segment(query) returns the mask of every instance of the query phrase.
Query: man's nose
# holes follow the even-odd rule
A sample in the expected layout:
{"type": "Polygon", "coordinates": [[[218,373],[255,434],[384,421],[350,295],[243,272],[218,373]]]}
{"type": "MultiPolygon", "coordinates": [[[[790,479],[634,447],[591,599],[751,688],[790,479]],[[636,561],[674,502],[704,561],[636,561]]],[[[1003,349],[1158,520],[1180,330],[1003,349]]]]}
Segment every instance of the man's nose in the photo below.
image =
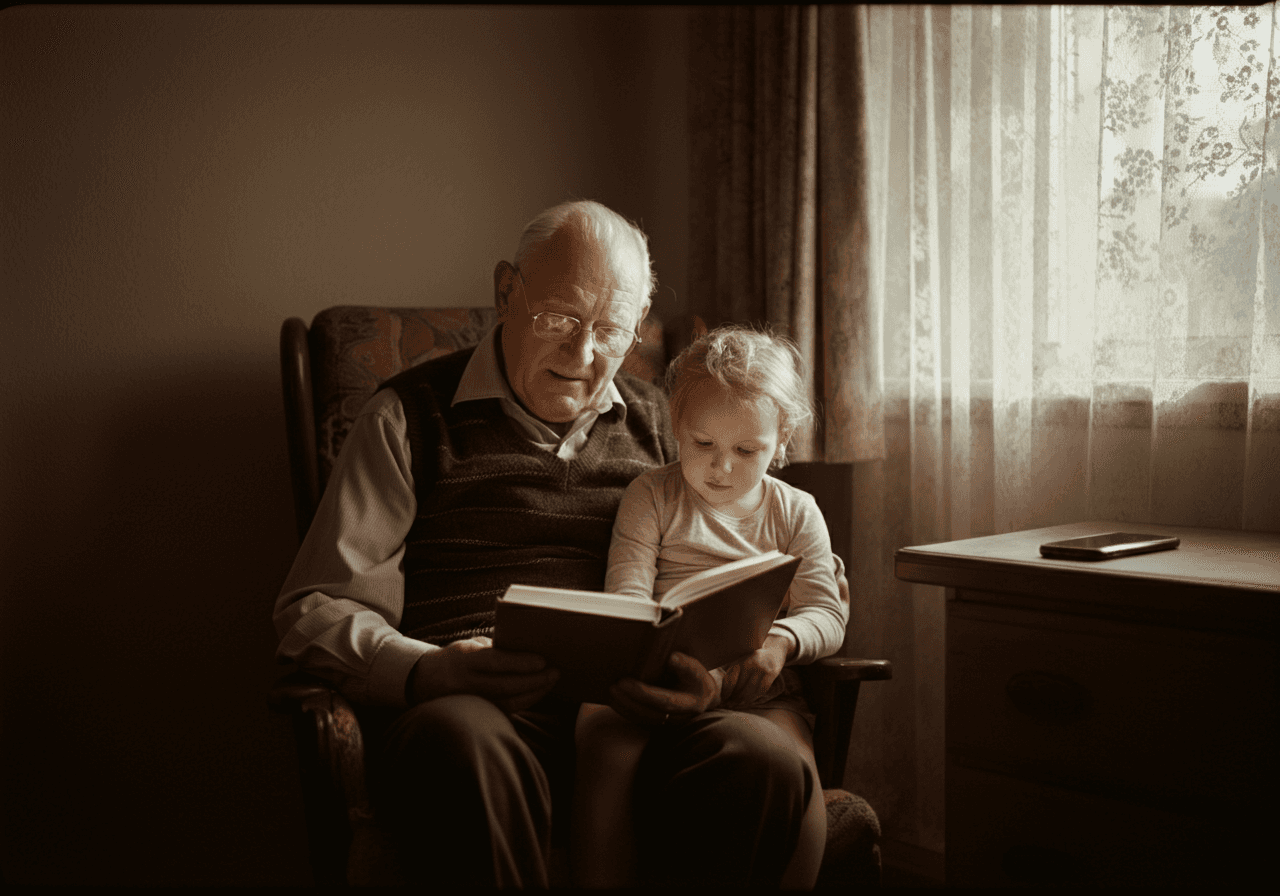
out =
{"type": "Polygon", "coordinates": [[[569,352],[580,365],[584,367],[593,364],[595,348],[594,341],[594,332],[582,327],[561,345],[562,350],[569,352]]]}

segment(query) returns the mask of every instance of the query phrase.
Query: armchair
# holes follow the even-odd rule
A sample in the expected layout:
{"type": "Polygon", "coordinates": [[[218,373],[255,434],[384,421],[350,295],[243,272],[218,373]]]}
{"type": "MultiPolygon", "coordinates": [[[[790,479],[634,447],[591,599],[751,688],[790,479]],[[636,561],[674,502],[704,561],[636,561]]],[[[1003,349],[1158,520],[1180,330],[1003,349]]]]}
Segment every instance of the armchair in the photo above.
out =
{"type": "MultiPolygon", "coordinates": [[[[418,309],[339,306],[318,313],[309,329],[300,318],[286,320],[281,331],[281,359],[288,445],[299,539],[305,537],[343,440],[362,405],[387,378],[429,358],[475,344],[497,319],[494,309],[418,309]]],[[[285,674],[270,691],[269,705],[292,720],[298,750],[313,872],[318,885],[399,883],[397,859],[372,812],[365,786],[363,741],[356,713],[343,696],[322,680],[297,670],[285,674]]],[[[801,669],[807,697],[816,716],[815,751],[828,814],[828,837],[818,887],[879,882],[879,822],[869,804],[841,787],[860,682],[891,678],[890,662],[834,656],[801,669]]],[[[783,469],[781,477],[814,494],[826,517],[838,554],[849,541],[851,521],[849,465],[795,464],[783,469]]],[[[669,351],[661,324],[652,316],[641,326],[642,343],[623,365],[625,370],[651,381],[661,377],[669,351]]],[[[552,854],[553,878],[564,861],[564,854],[552,854]]]]}

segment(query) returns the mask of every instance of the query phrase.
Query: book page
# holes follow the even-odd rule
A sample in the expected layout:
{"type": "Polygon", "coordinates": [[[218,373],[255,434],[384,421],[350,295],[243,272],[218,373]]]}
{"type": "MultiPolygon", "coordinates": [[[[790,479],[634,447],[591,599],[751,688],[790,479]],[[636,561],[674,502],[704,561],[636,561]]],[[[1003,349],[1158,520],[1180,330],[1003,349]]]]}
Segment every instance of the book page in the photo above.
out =
{"type": "Polygon", "coordinates": [[[613,617],[657,622],[661,615],[661,607],[652,601],[628,595],[512,584],[501,599],[509,602],[613,617]]]}
{"type": "Polygon", "coordinates": [[[722,588],[783,564],[792,558],[775,550],[766,553],[731,562],[697,573],[670,589],[663,597],[661,607],[674,609],[722,588]]]}

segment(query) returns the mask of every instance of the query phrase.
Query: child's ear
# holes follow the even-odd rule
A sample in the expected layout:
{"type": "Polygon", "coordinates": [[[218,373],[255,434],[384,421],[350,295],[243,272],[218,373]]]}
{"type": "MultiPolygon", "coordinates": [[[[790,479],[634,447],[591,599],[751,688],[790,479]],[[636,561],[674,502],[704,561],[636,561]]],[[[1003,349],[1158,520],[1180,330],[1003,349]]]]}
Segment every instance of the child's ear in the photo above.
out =
{"type": "Polygon", "coordinates": [[[770,468],[776,470],[780,469],[786,465],[787,461],[786,451],[790,438],[790,434],[779,439],[770,468]]]}

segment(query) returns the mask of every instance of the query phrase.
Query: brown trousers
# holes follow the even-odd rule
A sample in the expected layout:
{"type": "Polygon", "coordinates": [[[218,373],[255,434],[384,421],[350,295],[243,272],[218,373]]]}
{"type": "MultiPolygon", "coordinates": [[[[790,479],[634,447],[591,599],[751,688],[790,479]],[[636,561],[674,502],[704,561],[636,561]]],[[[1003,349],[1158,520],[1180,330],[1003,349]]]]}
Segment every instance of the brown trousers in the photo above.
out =
{"type": "MultiPolygon", "coordinates": [[[[557,814],[553,831],[553,806],[568,815],[574,779],[574,728],[578,706],[547,699],[531,710],[509,715],[481,697],[459,695],[432,700],[397,715],[362,713],[370,758],[369,779],[376,810],[394,832],[406,873],[438,886],[549,887],[548,864],[552,842],[568,844],[568,822],[557,814]]],[[[679,726],[656,729],[641,758],[635,788],[635,825],[640,875],[649,885],[698,885],[777,886],[797,843],[807,802],[817,784],[803,760],[759,735],[739,714],[713,710],[679,726]]]]}

